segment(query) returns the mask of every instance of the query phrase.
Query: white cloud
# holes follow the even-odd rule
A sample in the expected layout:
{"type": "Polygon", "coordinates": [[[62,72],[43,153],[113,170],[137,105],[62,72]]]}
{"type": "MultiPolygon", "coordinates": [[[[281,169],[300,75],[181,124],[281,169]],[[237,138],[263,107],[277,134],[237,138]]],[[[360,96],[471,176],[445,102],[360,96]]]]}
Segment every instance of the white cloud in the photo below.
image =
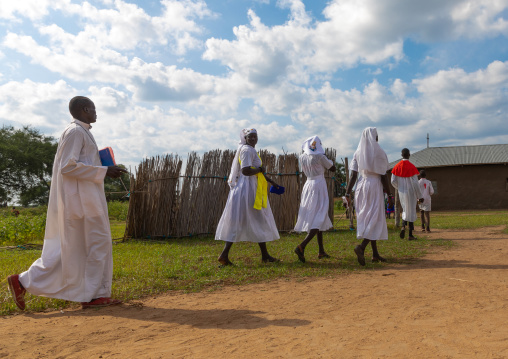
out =
{"type": "Polygon", "coordinates": [[[447,131],[443,135],[449,134],[459,138],[470,137],[478,138],[496,135],[500,132],[505,132],[508,128],[506,121],[506,113],[508,113],[508,62],[495,61],[486,68],[474,72],[468,73],[461,69],[453,69],[439,72],[424,79],[412,80],[415,86],[421,94],[422,110],[425,109],[429,116],[431,124],[442,131],[447,131]]]}
{"type": "Polygon", "coordinates": [[[59,132],[62,125],[68,121],[71,117],[68,111],[69,94],[75,94],[76,90],[61,80],[54,83],[36,83],[29,80],[21,82],[10,81],[0,86],[0,98],[2,98],[2,102],[0,102],[0,118],[8,121],[22,125],[32,125],[46,133],[55,135],[59,132]]]}
{"type": "MultiPolygon", "coordinates": [[[[185,54],[187,50],[201,47],[202,42],[193,35],[200,35],[203,29],[196,23],[195,19],[202,19],[206,17],[215,17],[203,0],[162,0],[161,3],[163,8],[161,16],[150,16],[141,8],[134,4],[119,0],[104,2],[107,7],[102,9],[96,7],[87,1],[77,4],[67,0],[25,0],[16,2],[3,2],[0,8],[0,18],[5,18],[11,20],[27,17],[32,20],[40,20],[41,34],[56,35],[51,31],[52,25],[44,25],[44,21],[50,10],[59,11],[68,16],[77,16],[87,25],[77,36],[92,42],[93,45],[119,50],[131,50],[143,44],[154,45],[169,45],[176,54],[185,54]]],[[[52,41],[62,40],[55,36],[52,41]]],[[[63,35],[60,31],[58,35],[63,35]]]]}
{"type": "Polygon", "coordinates": [[[270,84],[281,78],[287,78],[298,83],[305,83],[310,75],[321,72],[335,71],[341,68],[350,68],[360,63],[371,64],[382,64],[388,62],[398,62],[404,58],[403,47],[403,39],[412,38],[418,41],[444,41],[462,38],[479,38],[498,35],[508,35],[508,23],[501,15],[508,6],[507,1],[470,1],[466,0],[449,2],[434,0],[422,2],[412,2],[393,0],[380,2],[375,0],[332,0],[324,10],[325,21],[312,23],[306,13],[302,1],[279,1],[279,5],[291,9],[290,17],[285,24],[271,27],[267,27],[253,11],[249,10],[250,25],[242,25],[234,28],[236,40],[229,40],[212,38],[207,40],[204,59],[218,61],[246,77],[253,83],[270,84]],[[291,75],[297,72],[299,76],[291,75]]]}
{"type": "Polygon", "coordinates": [[[0,18],[11,20],[15,20],[20,17],[26,17],[32,20],[37,20],[42,18],[48,14],[51,3],[60,2],[57,0],[24,0],[22,1],[2,1],[0,8],[0,18]]]}

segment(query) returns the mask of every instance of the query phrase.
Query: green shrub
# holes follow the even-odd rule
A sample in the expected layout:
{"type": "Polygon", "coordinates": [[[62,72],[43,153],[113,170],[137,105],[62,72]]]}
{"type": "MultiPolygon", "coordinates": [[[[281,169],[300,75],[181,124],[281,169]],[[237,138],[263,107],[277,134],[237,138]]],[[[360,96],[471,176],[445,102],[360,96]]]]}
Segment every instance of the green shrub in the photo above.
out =
{"type": "Polygon", "coordinates": [[[17,245],[27,243],[31,243],[43,240],[45,231],[46,213],[42,215],[20,215],[17,217],[11,215],[5,216],[0,216],[0,245],[17,245]]]}
{"type": "Polygon", "coordinates": [[[127,219],[128,208],[129,206],[129,202],[111,201],[112,202],[108,202],[108,211],[110,220],[123,221],[127,219]]]}

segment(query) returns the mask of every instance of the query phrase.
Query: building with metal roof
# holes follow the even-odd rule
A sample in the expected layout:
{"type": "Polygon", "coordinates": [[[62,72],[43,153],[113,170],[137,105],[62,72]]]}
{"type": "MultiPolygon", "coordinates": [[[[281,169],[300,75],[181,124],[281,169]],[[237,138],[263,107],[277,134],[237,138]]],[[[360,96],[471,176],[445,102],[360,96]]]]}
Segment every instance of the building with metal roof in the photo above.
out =
{"type": "MultiPolygon", "coordinates": [[[[417,168],[422,169],[432,167],[461,166],[468,165],[497,164],[504,164],[508,163],[508,144],[500,144],[498,145],[484,145],[464,146],[442,147],[429,147],[417,152],[411,154],[411,161],[417,168]]],[[[392,169],[401,159],[390,163],[390,169],[392,169]]]]}
{"type": "MultiPolygon", "coordinates": [[[[436,193],[432,196],[432,210],[508,209],[508,144],[492,145],[457,146],[445,147],[428,147],[420,151],[411,154],[410,160],[419,170],[425,169],[428,178],[433,184],[436,193]]],[[[389,163],[390,172],[401,159],[389,163]]]]}

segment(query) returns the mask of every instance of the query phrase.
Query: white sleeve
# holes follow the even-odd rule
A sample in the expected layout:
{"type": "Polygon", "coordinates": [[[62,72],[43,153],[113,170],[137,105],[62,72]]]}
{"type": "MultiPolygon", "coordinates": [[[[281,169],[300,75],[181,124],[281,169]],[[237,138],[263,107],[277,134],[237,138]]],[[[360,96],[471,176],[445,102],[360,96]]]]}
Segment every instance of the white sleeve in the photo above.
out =
{"type": "Polygon", "coordinates": [[[79,162],[81,151],[84,145],[85,137],[84,139],[85,134],[77,129],[71,129],[66,134],[59,145],[60,159],[60,173],[64,176],[70,177],[82,181],[91,181],[97,183],[103,183],[107,171],[107,167],[89,165],[79,162]]]}
{"type": "Polygon", "coordinates": [[[321,155],[320,158],[320,162],[323,166],[324,168],[328,169],[332,167],[333,166],[333,162],[326,157],[325,155],[321,155]]]}
{"type": "Polygon", "coordinates": [[[432,182],[430,181],[428,181],[429,185],[429,194],[432,195],[434,194],[434,190],[432,184],[432,182]]]}
{"type": "Polygon", "coordinates": [[[253,162],[252,153],[253,152],[255,153],[255,149],[254,151],[251,151],[249,147],[250,146],[243,146],[240,153],[241,168],[250,167],[251,167],[253,162]]]}
{"type": "Polygon", "coordinates": [[[355,171],[358,172],[358,163],[356,159],[356,156],[353,156],[353,158],[349,166],[349,168],[351,171],[355,171]]]}

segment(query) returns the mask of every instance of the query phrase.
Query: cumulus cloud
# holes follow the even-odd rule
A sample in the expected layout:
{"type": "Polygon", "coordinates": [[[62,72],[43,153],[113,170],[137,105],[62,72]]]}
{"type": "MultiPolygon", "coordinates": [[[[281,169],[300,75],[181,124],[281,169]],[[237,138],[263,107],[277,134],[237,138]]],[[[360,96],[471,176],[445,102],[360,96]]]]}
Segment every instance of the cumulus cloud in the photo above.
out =
{"type": "Polygon", "coordinates": [[[17,20],[21,17],[26,17],[32,20],[37,20],[42,18],[47,15],[48,15],[50,6],[52,4],[61,3],[61,1],[55,0],[26,0],[22,1],[3,1],[0,7],[0,18],[11,20],[17,20]]]}
{"type": "Polygon", "coordinates": [[[309,89],[300,107],[293,112],[293,119],[311,133],[325,133],[340,153],[352,154],[357,144],[355,140],[364,128],[370,126],[379,127],[380,141],[389,154],[396,157],[401,147],[422,148],[425,143],[426,134],[430,132],[433,142],[443,145],[473,144],[496,138],[496,142],[508,142],[508,135],[499,135],[506,130],[506,114],[508,110],[508,62],[495,61],[486,68],[469,73],[461,69],[453,69],[442,71],[422,79],[416,79],[409,83],[405,83],[399,79],[394,80],[391,86],[387,87],[373,81],[359,90],[339,90],[326,83],[319,89],[309,89]],[[417,96],[406,96],[409,91],[415,91],[417,96]]]}
{"type": "Polygon", "coordinates": [[[78,92],[71,86],[61,80],[54,83],[38,83],[28,80],[21,82],[10,81],[0,86],[0,98],[3,100],[0,103],[0,119],[23,125],[31,125],[43,131],[43,132],[54,136],[58,134],[62,125],[68,121],[71,117],[68,111],[69,94],[75,94],[78,92]]]}
{"type": "Polygon", "coordinates": [[[37,20],[41,22],[41,33],[55,36],[51,40],[63,40],[57,36],[62,34],[61,30],[56,34],[51,31],[52,25],[45,26],[43,21],[50,11],[59,11],[68,16],[75,16],[87,24],[78,36],[84,39],[93,41],[93,45],[119,50],[131,50],[144,44],[169,45],[176,54],[185,54],[186,50],[198,48],[202,42],[194,36],[201,34],[202,29],[194,20],[217,16],[207,8],[207,4],[202,0],[161,0],[162,12],[161,16],[150,16],[141,8],[134,4],[119,0],[103,2],[110,7],[99,8],[88,2],[74,3],[68,0],[26,0],[15,2],[3,2],[0,8],[0,18],[19,21],[26,17],[32,20],[37,20]]]}
{"type": "Polygon", "coordinates": [[[257,74],[266,74],[261,83],[266,84],[267,78],[274,82],[279,78],[287,76],[290,80],[300,83],[305,81],[316,72],[327,72],[355,66],[360,63],[367,64],[382,64],[389,61],[398,62],[404,58],[403,47],[404,39],[412,38],[418,41],[444,41],[462,38],[478,38],[508,34],[508,22],[501,16],[506,8],[505,1],[471,1],[467,0],[446,2],[436,0],[421,2],[412,2],[393,0],[380,2],[375,0],[332,0],[324,10],[325,21],[312,23],[309,18],[301,1],[287,1],[278,2],[281,6],[290,8],[290,16],[285,24],[267,28],[253,10],[249,10],[250,25],[242,25],[234,28],[235,40],[229,40],[212,38],[207,40],[204,58],[210,60],[217,60],[234,71],[248,78],[254,83],[259,83],[257,74]],[[266,69],[277,69],[277,76],[266,69]],[[296,72],[299,76],[292,76],[296,72]]]}

